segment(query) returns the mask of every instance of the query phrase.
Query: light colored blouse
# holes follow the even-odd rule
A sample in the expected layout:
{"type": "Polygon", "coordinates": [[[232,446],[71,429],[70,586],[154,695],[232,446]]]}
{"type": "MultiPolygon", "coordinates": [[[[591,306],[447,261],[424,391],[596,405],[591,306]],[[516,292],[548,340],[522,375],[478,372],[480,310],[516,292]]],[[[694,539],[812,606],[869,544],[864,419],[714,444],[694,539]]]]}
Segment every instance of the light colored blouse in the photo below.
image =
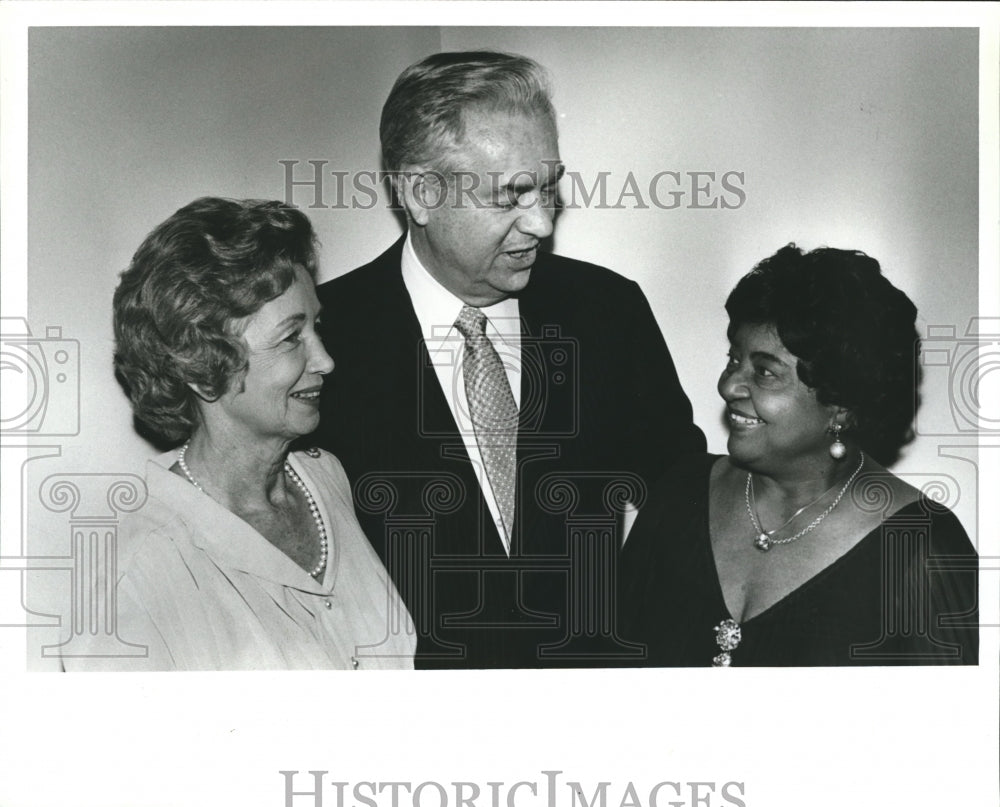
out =
{"type": "Polygon", "coordinates": [[[313,495],[326,526],[330,544],[328,564],[319,582],[248,524],[168,469],[177,459],[174,451],[150,460],[147,469],[148,500],[142,508],[122,519],[119,531],[117,602],[117,634],[122,641],[148,646],[148,658],[65,658],[66,669],[190,670],[412,668],[416,641],[410,617],[383,565],[362,532],[354,513],[349,483],[339,461],[331,454],[292,453],[288,460],[313,495]]]}

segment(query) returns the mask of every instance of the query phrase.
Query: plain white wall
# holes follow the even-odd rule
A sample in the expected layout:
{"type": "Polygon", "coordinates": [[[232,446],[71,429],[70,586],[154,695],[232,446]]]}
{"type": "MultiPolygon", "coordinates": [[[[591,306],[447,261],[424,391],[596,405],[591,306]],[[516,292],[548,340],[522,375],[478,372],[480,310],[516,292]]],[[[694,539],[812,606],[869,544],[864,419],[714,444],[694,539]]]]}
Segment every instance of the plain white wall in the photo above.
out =
{"type": "MultiPolygon", "coordinates": [[[[727,354],[725,298],[738,279],[758,261],[792,240],[807,250],[823,245],[863,250],[879,260],[886,275],[916,302],[921,335],[928,325],[951,325],[961,334],[978,310],[978,37],[976,30],[938,29],[447,28],[441,37],[444,49],[488,47],[519,52],[537,59],[550,70],[559,120],[561,155],[568,169],[581,172],[590,188],[599,171],[608,171],[609,198],[615,199],[630,170],[643,187],[659,171],[743,171],[746,202],[737,209],[690,209],[690,192],[674,210],[650,209],[571,209],[560,214],[555,237],[556,252],[608,266],[638,281],[651,301],[711,451],[725,452],[726,435],[716,384],[727,354]]],[[[965,437],[917,438],[894,469],[918,486],[944,474],[951,477],[948,500],[975,540],[977,474],[969,462],[938,456],[939,446],[976,443],[965,437]]],[[[926,376],[920,420],[953,432],[949,390],[938,366],[926,376]]]]}
{"type": "MultiPolygon", "coordinates": [[[[65,441],[61,467],[72,470],[141,472],[153,449],[133,433],[128,404],[112,375],[111,297],[118,277],[147,232],[177,209],[200,195],[282,199],[285,192],[285,170],[279,160],[302,160],[300,176],[312,175],[306,160],[322,160],[356,169],[378,167],[377,123],[384,98],[402,68],[440,47],[438,28],[285,29],[35,28],[29,38],[29,320],[35,334],[48,325],[61,325],[64,336],[81,340],[81,435],[65,441]]],[[[394,217],[385,211],[310,211],[324,246],[325,265],[347,266],[365,261],[400,232],[394,217]]]]}
{"type": "MultiPolygon", "coordinates": [[[[608,170],[612,198],[630,170],[641,182],[661,171],[744,171],[746,202],[737,209],[565,210],[556,225],[555,248],[560,253],[609,266],[643,284],[713,451],[725,451],[725,438],[715,383],[726,353],[724,298],[741,273],[788,241],[864,249],[881,261],[888,276],[918,303],[921,325],[955,325],[961,333],[977,308],[977,37],[975,30],[909,29],[833,29],[431,28],[33,29],[29,42],[29,321],[36,333],[53,324],[81,345],[80,435],[62,440],[62,456],[32,462],[27,500],[34,501],[41,478],[54,473],[141,472],[153,449],[133,433],[129,407],[111,372],[110,301],[118,276],[147,231],[197,195],[285,198],[285,171],[278,160],[299,160],[296,179],[311,173],[306,160],[328,160],[327,170],[378,170],[377,116],[392,82],[404,67],[434,50],[488,47],[532,55],[549,69],[553,80],[564,162],[587,179],[608,170]]],[[[323,243],[322,278],[336,276],[379,254],[401,232],[397,218],[382,205],[373,210],[307,209],[323,243]]],[[[954,477],[961,497],[949,500],[975,539],[975,475],[973,465],[937,455],[950,438],[925,437],[912,444],[896,470],[906,475],[945,473],[954,477]]],[[[948,385],[937,375],[924,386],[925,411],[939,423],[951,421],[948,385]]],[[[32,506],[30,532],[65,545],[65,519],[32,506]]],[[[298,188],[292,200],[308,206],[312,192],[298,188]]]]}

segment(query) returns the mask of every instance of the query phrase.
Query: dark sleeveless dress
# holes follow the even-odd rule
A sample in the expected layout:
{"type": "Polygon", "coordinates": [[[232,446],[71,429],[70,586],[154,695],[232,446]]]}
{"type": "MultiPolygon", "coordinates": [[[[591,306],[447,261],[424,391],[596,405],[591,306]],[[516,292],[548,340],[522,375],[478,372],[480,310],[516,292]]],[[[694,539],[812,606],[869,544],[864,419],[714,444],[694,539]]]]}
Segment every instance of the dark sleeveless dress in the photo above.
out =
{"type": "MultiPolygon", "coordinates": [[[[741,624],[739,645],[730,651],[731,666],[794,666],[978,664],[977,554],[960,523],[950,511],[923,497],[893,514],[844,555],[769,608],[741,624]]],[[[621,633],[626,639],[647,645],[648,655],[640,664],[648,666],[710,666],[721,651],[714,628],[730,618],[717,573],[709,533],[708,489],[711,468],[718,456],[701,455],[674,468],[653,487],[627,541],[620,561],[621,633]]]]}

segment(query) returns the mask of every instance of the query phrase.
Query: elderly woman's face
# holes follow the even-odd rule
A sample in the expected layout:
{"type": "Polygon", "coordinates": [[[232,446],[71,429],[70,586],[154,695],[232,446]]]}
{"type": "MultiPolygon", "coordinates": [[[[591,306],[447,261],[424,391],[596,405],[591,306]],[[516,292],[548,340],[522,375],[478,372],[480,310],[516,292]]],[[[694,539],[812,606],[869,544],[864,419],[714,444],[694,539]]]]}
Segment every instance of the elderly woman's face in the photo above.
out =
{"type": "Polygon", "coordinates": [[[248,349],[248,368],[241,382],[234,382],[218,402],[234,427],[246,430],[248,439],[266,440],[271,439],[288,440],[312,432],[319,424],[319,401],[323,375],[333,369],[334,363],[325,350],[316,330],[320,308],[312,280],[306,271],[298,268],[294,282],[281,296],[265,304],[259,311],[247,318],[243,335],[248,349]]]}
{"type": "Polygon", "coordinates": [[[733,336],[727,365],[718,381],[718,391],[727,404],[726,418],[729,429],[728,450],[735,460],[745,463],[762,462],[766,465],[798,460],[811,456],[827,457],[830,440],[827,431],[837,411],[837,406],[819,404],[814,391],[799,379],[796,369],[797,358],[784,347],[773,326],[746,324],[739,327],[733,336]]]}

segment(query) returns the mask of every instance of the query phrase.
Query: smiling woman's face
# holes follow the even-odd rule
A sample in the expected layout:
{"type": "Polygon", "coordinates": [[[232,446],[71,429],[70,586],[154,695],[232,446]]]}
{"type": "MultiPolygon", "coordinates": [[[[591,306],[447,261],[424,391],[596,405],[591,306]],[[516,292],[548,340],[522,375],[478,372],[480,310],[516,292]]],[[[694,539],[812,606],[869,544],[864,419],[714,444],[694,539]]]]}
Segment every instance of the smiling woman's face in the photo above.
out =
{"type": "Polygon", "coordinates": [[[323,375],[333,370],[333,361],[326,352],[316,330],[320,309],[312,279],[304,269],[297,268],[295,280],[283,294],[267,303],[245,321],[243,333],[248,353],[248,368],[241,379],[236,379],[217,403],[228,417],[230,427],[244,431],[248,440],[267,441],[272,439],[287,441],[312,432],[319,424],[319,396],[323,375]]]}
{"type": "Polygon", "coordinates": [[[787,350],[772,325],[744,324],[732,336],[728,362],[718,382],[718,391],[727,404],[726,420],[729,428],[728,451],[739,464],[763,468],[791,468],[805,460],[825,458],[828,462],[830,438],[827,432],[838,410],[837,406],[820,404],[814,390],[803,383],[796,370],[797,358],[787,350]]]}

